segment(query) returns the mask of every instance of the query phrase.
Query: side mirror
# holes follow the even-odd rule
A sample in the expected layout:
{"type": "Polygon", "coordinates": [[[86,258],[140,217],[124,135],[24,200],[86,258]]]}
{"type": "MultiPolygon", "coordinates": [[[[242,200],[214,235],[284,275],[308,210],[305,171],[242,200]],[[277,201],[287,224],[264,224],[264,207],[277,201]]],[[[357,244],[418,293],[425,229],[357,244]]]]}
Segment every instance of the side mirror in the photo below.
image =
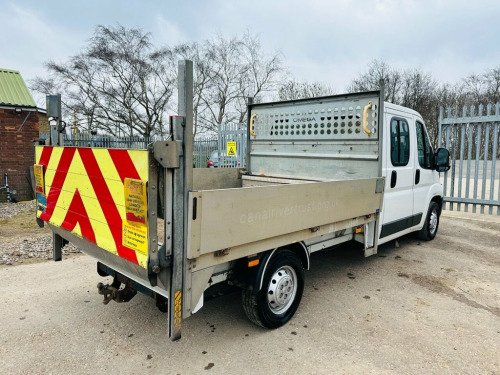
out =
{"type": "Polygon", "coordinates": [[[435,168],[437,172],[445,172],[449,170],[450,168],[450,155],[448,150],[444,148],[439,148],[435,154],[435,168]]]}

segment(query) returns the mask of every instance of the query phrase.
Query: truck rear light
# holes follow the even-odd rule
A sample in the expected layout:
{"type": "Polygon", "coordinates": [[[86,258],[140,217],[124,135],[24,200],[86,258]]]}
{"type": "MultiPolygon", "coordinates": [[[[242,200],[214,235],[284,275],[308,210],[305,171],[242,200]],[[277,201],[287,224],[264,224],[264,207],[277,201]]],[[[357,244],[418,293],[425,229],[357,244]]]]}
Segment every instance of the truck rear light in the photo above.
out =
{"type": "Polygon", "coordinates": [[[212,160],[208,160],[207,163],[207,167],[213,167],[214,165],[212,160]]]}

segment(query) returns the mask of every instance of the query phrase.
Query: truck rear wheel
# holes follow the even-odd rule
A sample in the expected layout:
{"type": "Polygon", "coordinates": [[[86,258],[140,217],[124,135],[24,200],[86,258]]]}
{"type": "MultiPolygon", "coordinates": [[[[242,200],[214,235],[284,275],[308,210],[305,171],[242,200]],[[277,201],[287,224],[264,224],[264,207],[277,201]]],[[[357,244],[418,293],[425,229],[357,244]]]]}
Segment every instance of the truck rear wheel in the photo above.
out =
{"type": "Polygon", "coordinates": [[[277,328],[287,323],[292,317],[296,311],[300,303],[302,297],[304,285],[304,275],[302,263],[296,254],[289,250],[280,250],[271,258],[265,271],[263,280],[262,289],[256,294],[250,290],[243,290],[242,295],[242,302],[243,308],[248,318],[254,323],[266,328],[277,328]]]}
{"type": "Polygon", "coordinates": [[[436,202],[432,201],[429,206],[427,217],[423,227],[418,233],[418,237],[423,240],[428,241],[434,239],[436,235],[438,230],[439,222],[440,210],[438,205],[436,202]]]}

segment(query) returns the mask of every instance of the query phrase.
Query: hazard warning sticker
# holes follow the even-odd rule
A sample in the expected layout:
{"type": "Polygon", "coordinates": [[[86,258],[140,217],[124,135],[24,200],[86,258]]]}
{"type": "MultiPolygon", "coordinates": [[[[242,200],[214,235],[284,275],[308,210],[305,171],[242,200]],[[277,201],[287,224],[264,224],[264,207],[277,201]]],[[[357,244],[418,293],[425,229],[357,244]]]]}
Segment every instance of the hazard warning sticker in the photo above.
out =
{"type": "Polygon", "coordinates": [[[145,181],[128,178],[124,178],[124,185],[125,199],[126,217],[127,221],[145,224],[147,219],[147,206],[146,185],[145,181]]]}
{"type": "Polygon", "coordinates": [[[228,141],[227,144],[226,152],[226,156],[235,156],[237,155],[236,142],[234,141],[228,141]]]}

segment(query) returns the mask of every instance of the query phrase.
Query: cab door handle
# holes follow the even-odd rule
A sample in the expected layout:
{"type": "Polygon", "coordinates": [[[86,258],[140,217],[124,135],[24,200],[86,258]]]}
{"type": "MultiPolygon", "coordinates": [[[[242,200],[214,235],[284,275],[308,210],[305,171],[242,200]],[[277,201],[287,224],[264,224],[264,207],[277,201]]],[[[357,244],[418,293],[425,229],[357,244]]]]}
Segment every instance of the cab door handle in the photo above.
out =
{"type": "Polygon", "coordinates": [[[391,174],[391,183],[390,187],[393,188],[396,186],[397,180],[397,173],[394,169],[391,174]]]}
{"type": "Polygon", "coordinates": [[[419,184],[420,178],[420,169],[416,169],[415,178],[415,185],[419,184]]]}

